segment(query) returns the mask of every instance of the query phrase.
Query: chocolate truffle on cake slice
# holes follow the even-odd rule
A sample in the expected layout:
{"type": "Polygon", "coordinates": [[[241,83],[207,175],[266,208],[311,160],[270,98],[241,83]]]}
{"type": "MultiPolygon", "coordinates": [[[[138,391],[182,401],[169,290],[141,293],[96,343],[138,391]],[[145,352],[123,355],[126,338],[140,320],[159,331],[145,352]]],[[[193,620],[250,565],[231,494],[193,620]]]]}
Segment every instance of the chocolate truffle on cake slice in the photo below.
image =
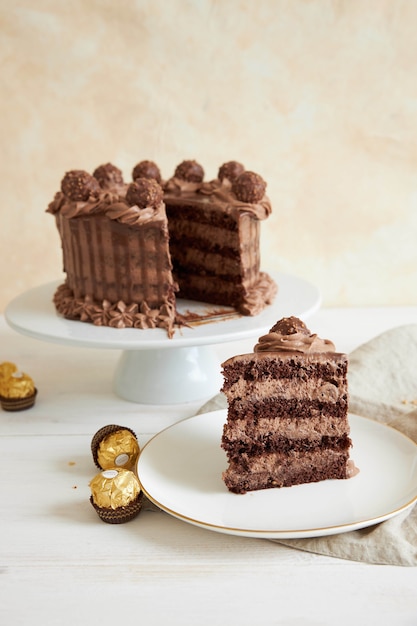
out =
{"type": "Polygon", "coordinates": [[[348,410],[347,355],[335,352],[333,343],[312,334],[302,321],[295,317],[281,319],[274,325],[268,334],[260,338],[253,353],[232,357],[223,364],[224,392],[228,400],[227,418],[222,437],[221,446],[226,451],[229,464],[223,475],[223,480],[230,491],[238,493],[275,487],[283,487],[332,479],[347,479],[354,473],[349,454],[352,443],[349,434],[348,410]]]}
{"type": "Polygon", "coordinates": [[[231,306],[244,315],[255,315],[274,300],[277,288],[268,274],[260,271],[260,222],[270,216],[271,204],[265,193],[266,183],[258,174],[246,171],[243,165],[235,161],[226,162],[219,168],[218,177],[210,182],[204,182],[204,170],[196,160],[185,160],[177,166],[174,176],[164,184],[164,196],[169,224],[170,244],[174,276],[179,285],[179,297],[211,303],[231,306]]]}

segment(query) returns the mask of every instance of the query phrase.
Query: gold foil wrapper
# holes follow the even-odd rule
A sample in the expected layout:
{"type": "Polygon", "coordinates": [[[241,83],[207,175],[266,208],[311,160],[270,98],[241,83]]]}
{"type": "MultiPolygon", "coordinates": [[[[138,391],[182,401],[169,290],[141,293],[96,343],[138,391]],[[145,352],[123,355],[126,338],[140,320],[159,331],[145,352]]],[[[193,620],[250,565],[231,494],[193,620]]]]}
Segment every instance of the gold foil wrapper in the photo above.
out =
{"type": "MultiPolygon", "coordinates": [[[[0,395],[6,398],[15,398],[17,399],[31,397],[35,392],[35,386],[33,380],[26,374],[15,370],[11,373],[7,373],[11,371],[9,367],[3,370],[4,375],[0,376],[0,395]]],[[[14,364],[6,364],[10,366],[14,364]]]]}
{"type": "Polygon", "coordinates": [[[100,443],[97,452],[97,461],[100,467],[104,469],[117,468],[122,468],[130,470],[135,468],[137,463],[140,451],[139,445],[135,436],[129,430],[121,429],[106,436],[100,443]]]}
{"type": "Polygon", "coordinates": [[[9,362],[4,362],[0,363],[0,383],[4,380],[10,378],[10,376],[18,370],[17,366],[13,363],[9,362]]]}
{"type": "Polygon", "coordinates": [[[142,493],[138,479],[134,473],[129,470],[123,469],[107,469],[95,476],[90,482],[90,487],[93,501],[98,507],[115,509],[128,506],[142,493]]]}

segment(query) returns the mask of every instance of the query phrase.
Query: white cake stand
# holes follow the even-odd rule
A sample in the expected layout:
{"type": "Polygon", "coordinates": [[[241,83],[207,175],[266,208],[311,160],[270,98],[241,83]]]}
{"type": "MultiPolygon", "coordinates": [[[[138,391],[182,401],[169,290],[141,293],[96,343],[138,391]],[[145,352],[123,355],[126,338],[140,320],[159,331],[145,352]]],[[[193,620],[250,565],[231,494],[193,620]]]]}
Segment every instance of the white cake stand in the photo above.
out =
{"type": "MultiPolygon", "coordinates": [[[[85,322],[67,320],[56,313],[52,300],[54,292],[62,280],[31,289],[16,298],[6,307],[5,318],[9,325],[19,333],[41,340],[73,346],[122,350],[114,377],[114,390],[117,395],[128,401],[145,404],[174,404],[197,401],[218,393],[222,384],[220,366],[213,345],[258,337],[268,331],[280,318],[293,315],[305,319],[319,308],[321,301],[320,291],[311,284],[297,277],[279,273],[271,274],[278,286],[278,293],[274,302],[256,317],[224,317],[210,322],[176,330],[173,338],[169,339],[164,329],[117,329],[95,326],[85,322]]],[[[177,306],[181,313],[192,312],[205,317],[212,311],[223,310],[233,312],[230,308],[179,299],[177,306]]]]}

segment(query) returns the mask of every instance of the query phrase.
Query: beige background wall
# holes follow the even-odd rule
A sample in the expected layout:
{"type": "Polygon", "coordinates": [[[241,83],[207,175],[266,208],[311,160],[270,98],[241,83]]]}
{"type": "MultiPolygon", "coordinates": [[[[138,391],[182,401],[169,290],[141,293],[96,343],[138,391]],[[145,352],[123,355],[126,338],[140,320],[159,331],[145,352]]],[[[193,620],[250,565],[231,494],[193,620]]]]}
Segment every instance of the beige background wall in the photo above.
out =
{"type": "Polygon", "coordinates": [[[262,230],[263,267],[301,276],[321,287],[325,305],[396,305],[417,304],[417,2],[413,0],[83,0],[0,0],[0,63],[1,73],[0,134],[2,151],[0,233],[0,311],[16,295],[30,287],[62,277],[60,246],[52,217],[44,212],[66,169],[92,169],[109,160],[121,168],[128,179],[134,164],[145,158],[156,160],[167,178],[183,158],[195,158],[205,167],[207,178],[215,177],[219,164],[234,158],[265,177],[275,212],[262,230]]]}

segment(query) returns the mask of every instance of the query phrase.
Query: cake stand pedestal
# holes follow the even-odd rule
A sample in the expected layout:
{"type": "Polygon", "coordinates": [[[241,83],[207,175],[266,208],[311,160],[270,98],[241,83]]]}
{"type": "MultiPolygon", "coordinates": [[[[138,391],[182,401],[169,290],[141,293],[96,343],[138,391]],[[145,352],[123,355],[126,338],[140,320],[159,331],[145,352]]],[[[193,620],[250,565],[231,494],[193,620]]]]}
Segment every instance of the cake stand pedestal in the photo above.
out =
{"type": "Polygon", "coordinates": [[[33,288],[14,299],[6,308],[5,317],[9,325],[19,333],[41,340],[67,345],[100,349],[116,349],[122,351],[114,375],[114,391],[119,397],[135,403],[159,405],[176,404],[203,400],[219,392],[222,382],[219,359],[213,345],[254,338],[266,333],[280,318],[294,315],[304,320],[319,309],[321,301],[320,292],[316,287],[300,278],[280,273],[271,273],[278,286],[278,292],[275,302],[255,317],[230,316],[231,309],[220,307],[227,315],[213,316],[212,321],[207,321],[211,314],[219,311],[219,306],[185,300],[178,301],[178,309],[183,315],[190,311],[203,322],[176,330],[173,338],[169,339],[163,329],[138,330],[129,328],[123,329],[99,327],[83,322],[67,320],[56,314],[52,299],[59,281],[33,288]]]}

